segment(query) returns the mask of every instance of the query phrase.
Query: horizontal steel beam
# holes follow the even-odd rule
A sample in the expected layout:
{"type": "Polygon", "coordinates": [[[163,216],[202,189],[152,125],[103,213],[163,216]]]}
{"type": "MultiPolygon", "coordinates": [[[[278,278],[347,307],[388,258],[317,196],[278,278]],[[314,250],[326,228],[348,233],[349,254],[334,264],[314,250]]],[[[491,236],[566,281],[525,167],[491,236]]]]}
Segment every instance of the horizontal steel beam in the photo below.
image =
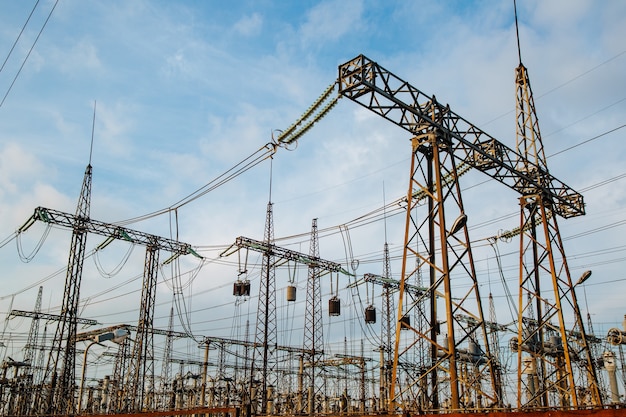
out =
{"type": "Polygon", "coordinates": [[[339,94],[358,103],[416,136],[426,135],[435,132],[437,136],[438,146],[448,147],[456,158],[479,170],[523,195],[531,195],[540,194],[555,213],[566,218],[584,215],[585,211],[582,195],[578,193],[526,158],[489,135],[452,111],[448,105],[444,105],[396,76],[365,56],[361,55],[339,66],[339,94]]]}
{"type": "Polygon", "coordinates": [[[311,267],[315,267],[332,272],[340,272],[347,275],[351,275],[349,272],[342,268],[341,264],[315,257],[302,253],[277,246],[273,244],[264,242],[241,236],[236,239],[234,246],[241,248],[247,248],[255,251],[269,254],[285,260],[297,262],[307,265],[311,267]]]}
{"type": "MultiPolygon", "coordinates": [[[[114,239],[125,240],[131,243],[161,249],[179,255],[192,254],[200,259],[202,257],[195,252],[189,244],[131,229],[87,218],[83,218],[72,214],[52,209],[41,207],[37,207],[29,220],[20,228],[19,232],[24,231],[37,220],[47,223],[64,227],[70,229],[81,229],[87,232],[103,236],[109,239],[114,239]]],[[[106,242],[99,246],[99,248],[104,247],[106,242]]]]}

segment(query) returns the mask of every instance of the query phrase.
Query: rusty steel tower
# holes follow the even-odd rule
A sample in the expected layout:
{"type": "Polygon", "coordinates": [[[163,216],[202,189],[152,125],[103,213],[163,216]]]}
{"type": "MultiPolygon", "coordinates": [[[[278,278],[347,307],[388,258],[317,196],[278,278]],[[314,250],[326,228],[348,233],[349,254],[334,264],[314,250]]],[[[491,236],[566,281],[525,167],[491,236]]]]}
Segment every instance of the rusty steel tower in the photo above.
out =
{"type": "MultiPolygon", "coordinates": [[[[405,230],[396,337],[389,409],[414,409],[425,389],[427,401],[419,404],[423,411],[445,409],[453,410],[501,407],[498,367],[491,350],[467,225],[468,217],[465,211],[458,179],[466,165],[480,171],[526,197],[539,194],[554,216],[571,217],[585,214],[582,196],[552,176],[540,165],[506,146],[431,97],[396,76],[365,56],[361,55],[339,66],[339,93],[410,132],[412,157],[407,194],[405,230]],[[418,342],[426,340],[429,347],[426,369],[411,369],[409,358],[418,342]],[[424,290],[406,301],[404,287],[409,279],[422,271],[425,277],[424,290]],[[418,325],[412,326],[410,320],[412,310],[422,317],[418,325]]],[[[560,291],[558,300],[568,297],[572,292],[560,291]]],[[[563,330],[566,325],[562,322],[555,325],[563,330]]]]}

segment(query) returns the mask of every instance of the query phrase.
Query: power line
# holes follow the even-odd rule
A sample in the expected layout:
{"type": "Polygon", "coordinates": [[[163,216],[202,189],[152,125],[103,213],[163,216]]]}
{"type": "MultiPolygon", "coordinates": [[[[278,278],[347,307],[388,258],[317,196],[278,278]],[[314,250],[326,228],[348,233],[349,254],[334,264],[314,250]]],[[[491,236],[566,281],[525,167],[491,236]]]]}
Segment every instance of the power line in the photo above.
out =
{"type": "MultiPolygon", "coordinates": [[[[598,139],[609,134],[626,127],[626,123],[622,125],[602,133],[593,137],[561,150],[551,154],[552,155],[548,155],[548,157],[552,157],[582,145],[587,143],[598,139]]],[[[626,98],[623,99],[619,102],[626,100],[626,98]]]]}
{"type": "Polygon", "coordinates": [[[39,3],[39,0],[37,0],[30,13],[20,32],[17,37],[6,57],[1,67],[0,68],[0,73],[3,70],[12,53],[16,46],[33,14],[37,7],[39,3]]]}
{"type": "Polygon", "coordinates": [[[3,105],[8,95],[12,89],[25,64],[33,50],[39,38],[47,24],[50,18],[58,3],[58,0],[56,0],[46,19],[39,32],[23,61],[14,78],[6,92],[0,104],[0,108],[3,105]]]}

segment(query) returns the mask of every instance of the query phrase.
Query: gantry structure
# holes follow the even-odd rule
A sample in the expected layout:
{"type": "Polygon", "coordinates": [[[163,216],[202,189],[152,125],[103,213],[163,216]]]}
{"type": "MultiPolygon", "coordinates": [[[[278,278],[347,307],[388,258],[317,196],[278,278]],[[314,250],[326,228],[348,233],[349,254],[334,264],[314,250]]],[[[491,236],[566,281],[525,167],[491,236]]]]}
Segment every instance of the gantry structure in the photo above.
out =
{"type": "MultiPolygon", "coordinates": [[[[532,230],[535,225],[542,224],[545,229],[542,246],[534,233],[530,251],[536,256],[527,257],[525,234],[521,237],[520,278],[520,293],[529,294],[527,277],[535,277],[534,294],[539,294],[539,272],[552,278],[551,285],[544,284],[544,291],[554,293],[553,306],[540,309],[542,326],[552,326],[559,330],[557,335],[564,353],[544,376],[544,392],[558,387],[563,394],[555,405],[546,398],[544,405],[577,406],[575,374],[584,378],[591,386],[595,385],[588,346],[583,342],[575,347],[579,360],[575,361],[568,353],[571,340],[568,336],[563,305],[577,306],[563,251],[558,252],[563,265],[557,267],[551,245],[562,247],[556,226],[556,216],[568,218],[585,214],[583,197],[549,173],[545,165],[528,157],[528,152],[519,150],[521,145],[530,148],[540,146],[540,141],[518,141],[518,151],[509,148],[442,104],[363,55],[359,55],[339,67],[339,94],[357,103],[411,133],[412,159],[409,178],[402,266],[393,370],[389,411],[399,409],[438,410],[442,408],[453,410],[504,406],[498,377],[499,369],[490,348],[489,338],[468,230],[468,222],[458,181],[460,165],[469,165],[519,193],[524,214],[521,230],[532,230]],[[426,294],[406,300],[404,286],[423,269],[427,271],[426,294]],[[403,369],[404,358],[422,354],[413,350],[420,340],[429,344],[425,369],[403,369]],[[412,327],[406,315],[412,311],[423,319],[421,327],[412,327]],[[408,330],[415,335],[409,342],[401,343],[402,330],[408,330]],[[416,193],[427,195],[426,204],[417,204],[416,193]],[[583,366],[583,371],[574,370],[575,363],[583,366]],[[410,381],[400,387],[396,381],[410,381]],[[538,253],[541,245],[545,253],[538,253]]],[[[522,329],[530,320],[520,298],[519,340],[523,342],[530,336],[522,329]]],[[[580,312],[574,307],[571,318],[580,332],[580,312]]],[[[534,338],[547,336],[534,331],[534,338]]],[[[524,373],[522,366],[518,365],[519,372],[524,373]]],[[[540,344],[549,341],[537,339],[540,344]]]]}
{"type": "MultiPolygon", "coordinates": [[[[558,225],[558,212],[554,206],[554,197],[549,192],[548,168],[527,68],[522,64],[520,52],[519,63],[515,71],[516,99],[516,147],[518,156],[516,170],[536,179],[537,185],[530,185],[520,190],[520,224],[518,325],[517,340],[511,345],[517,350],[518,388],[517,408],[530,407],[549,407],[558,406],[562,408],[601,405],[602,401],[590,338],[587,334],[576,296],[575,283],[572,279],[558,225]],[[574,324],[570,328],[568,320],[574,324]]],[[[584,214],[584,205],[580,196],[578,214],[584,214]]]]}
{"type": "Polygon", "coordinates": [[[348,273],[341,264],[320,258],[317,240],[317,219],[313,219],[310,254],[306,254],[278,246],[273,243],[272,203],[269,203],[266,213],[266,223],[265,236],[263,241],[241,236],[237,238],[234,244],[220,255],[227,256],[233,253],[232,247],[235,251],[242,250],[260,252],[263,256],[256,329],[256,342],[253,346],[254,351],[248,388],[249,396],[245,399],[252,412],[256,414],[271,414],[269,408],[273,395],[271,388],[275,386],[277,378],[275,353],[278,348],[276,336],[275,301],[276,296],[274,271],[278,263],[293,262],[307,265],[308,271],[306,309],[303,348],[294,350],[301,354],[302,369],[306,361],[306,372],[303,368],[299,383],[302,388],[296,407],[298,413],[303,412],[305,408],[311,412],[315,395],[321,391],[323,382],[317,364],[323,352],[323,344],[321,315],[322,311],[319,278],[324,273],[348,273]],[[307,396],[301,395],[306,386],[307,396]]]}
{"type": "MultiPolygon", "coordinates": [[[[330,96],[336,85],[340,96],[355,102],[411,133],[411,154],[400,281],[391,280],[388,246],[385,242],[383,275],[366,274],[363,281],[384,287],[384,315],[381,326],[379,395],[377,412],[432,412],[506,408],[496,332],[500,331],[492,304],[486,317],[468,229],[470,221],[463,202],[459,178],[467,169],[476,169],[519,194],[520,214],[519,304],[516,336],[509,345],[517,356],[517,409],[571,408],[602,405],[589,338],[584,329],[556,220],[584,215],[584,197],[548,173],[526,68],[521,63],[516,70],[517,115],[517,145],[511,149],[437,101],[361,54],[339,67],[339,78],[304,115],[314,121],[293,125],[278,136],[277,143],[290,144],[335,106],[337,99],[330,96]],[[394,291],[399,295],[395,317],[391,315],[394,291]]],[[[283,350],[300,355],[296,401],[286,395],[280,398],[282,409],[297,414],[329,413],[324,386],[330,367],[358,366],[360,385],[358,410],[365,413],[366,358],[346,355],[329,358],[324,355],[320,277],[327,273],[347,273],[340,264],[320,259],[317,220],[313,219],[309,255],[274,245],[272,202],[268,203],[263,241],[239,237],[224,256],[239,250],[262,253],[261,281],[254,342],[206,337],[201,386],[189,388],[187,404],[227,402],[237,395],[250,414],[267,415],[278,413],[279,396],[274,390],[281,380],[276,351],[283,350]],[[286,261],[308,265],[304,334],[302,349],[277,345],[275,268],[286,261]],[[246,352],[246,384],[220,396],[207,378],[209,346],[219,346],[218,375],[226,379],[224,357],[227,345],[240,345],[253,351],[250,363],[246,352]]],[[[139,325],[125,327],[134,332],[134,344],[120,347],[113,377],[122,393],[114,409],[128,412],[157,409],[153,395],[145,387],[154,385],[154,379],[153,320],[158,266],[188,253],[198,256],[188,244],[90,219],[91,169],[88,165],[75,215],[39,207],[20,232],[39,221],[73,230],[62,311],[43,380],[48,384],[36,413],[69,414],[77,413],[74,396],[77,311],[87,235],[91,233],[106,237],[98,251],[116,239],[146,247],[139,325]],[[166,262],[159,261],[160,250],[173,254],[166,262]]],[[[170,318],[164,363],[171,359],[172,313],[170,318]]],[[[174,404],[185,404],[179,377],[174,404]]],[[[347,410],[348,395],[339,399],[341,413],[347,410]]]]}
{"type": "Polygon", "coordinates": [[[77,332],[78,316],[78,307],[84,260],[86,255],[86,242],[88,233],[103,236],[107,239],[98,246],[99,251],[116,239],[147,247],[146,251],[139,319],[133,345],[133,350],[126,379],[126,403],[124,408],[129,411],[140,410],[143,406],[145,381],[154,375],[152,332],[159,258],[159,252],[163,250],[172,253],[171,257],[163,263],[169,262],[182,255],[192,254],[201,257],[188,244],[112,224],[99,221],[90,218],[92,167],[90,162],[86,168],[76,213],[72,214],[39,206],[18,232],[22,233],[37,221],[66,228],[72,231],[72,236],[61,311],[43,380],[49,384],[49,392],[39,394],[44,403],[39,406],[47,413],[75,413],[74,394],[76,345],[75,336],[77,332]]]}

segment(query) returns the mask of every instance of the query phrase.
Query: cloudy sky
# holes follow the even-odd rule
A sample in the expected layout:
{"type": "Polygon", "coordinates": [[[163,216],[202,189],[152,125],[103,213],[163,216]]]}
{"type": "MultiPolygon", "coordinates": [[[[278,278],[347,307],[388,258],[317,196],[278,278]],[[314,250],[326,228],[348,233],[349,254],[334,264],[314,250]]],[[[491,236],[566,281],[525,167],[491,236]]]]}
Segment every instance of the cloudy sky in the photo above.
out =
{"type": "MultiPolygon", "coordinates": [[[[217,187],[233,167],[255,155],[281,130],[292,124],[337,77],[337,66],[362,53],[442,103],[510,147],[515,147],[515,103],[514,70],[518,62],[512,1],[244,1],[225,2],[210,1],[0,1],[0,5],[0,247],[0,309],[6,354],[18,355],[30,322],[3,318],[12,309],[33,310],[39,286],[43,286],[42,310],[59,313],[71,234],[66,230],[36,224],[18,239],[13,233],[41,206],[74,213],[90,154],[93,171],[91,218],[190,243],[205,257],[204,263],[186,256],[179,269],[162,268],[154,324],[166,328],[174,292],[178,301],[175,330],[193,329],[193,334],[243,338],[245,320],[253,320],[258,286],[258,254],[251,253],[247,264],[254,291],[249,300],[234,299],[231,288],[240,268],[236,254],[226,258],[218,256],[240,235],[262,240],[267,201],[273,201],[275,238],[290,249],[308,253],[312,218],[319,219],[321,256],[365,272],[382,273],[381,258],[386,233],[393,257],[392,272],[399,279],[404,218],[394,211],[386,221],[355,221],[405,194],[409,178],[410,144],[408,133],[344,98],[292,148],[279,148],[271,161],[267,159],[217,187]],[[188,201],[186,197],[208,188],[210,192],[188,201]]],[[[611,327],[621,327],[624,302],[626,246],[626,145],[624,141],[626,105],[626,4],[622,1],[530,0],[518,2],[522,59],[529,71],[550,173],[585,196],[586,216],[558,220],[573,277],[592,269],[593,275],[578,293],[600,337],[611,327]]],[[[502,272],[487,238],[519,225],[518,196],[478,172],[463,178],[464,199],[484,293],[502,294],[501,272],[510,287],[516,287],[518,240],[498,243],[502,272]]],[[[117,242],[86,261],[81,293],[81,314],[105,325],[137,321],[144,249],[117,242]]],[[[300,343],[302,327],[288,328],[303,315],[306,269],[291,271],[285,266],[277,273],[280,343],[300,343]],[[291,279],[298,288],[298,303],[285,305],[283,292],[291,279]]],[[[331,297],[331,280],[342,301],[342,319],[328,320],[329,330],[360,338],[361,326],[353,323],[365,304],[379,304],[380,288],[346,290],[347,277],[326,277],[323,298],[331,297]]],[[[88,252],[104,239],[89,235],[88,252]]],[[[508,307],[503,305],[501,320],[509,323],[508,307]]]]}

